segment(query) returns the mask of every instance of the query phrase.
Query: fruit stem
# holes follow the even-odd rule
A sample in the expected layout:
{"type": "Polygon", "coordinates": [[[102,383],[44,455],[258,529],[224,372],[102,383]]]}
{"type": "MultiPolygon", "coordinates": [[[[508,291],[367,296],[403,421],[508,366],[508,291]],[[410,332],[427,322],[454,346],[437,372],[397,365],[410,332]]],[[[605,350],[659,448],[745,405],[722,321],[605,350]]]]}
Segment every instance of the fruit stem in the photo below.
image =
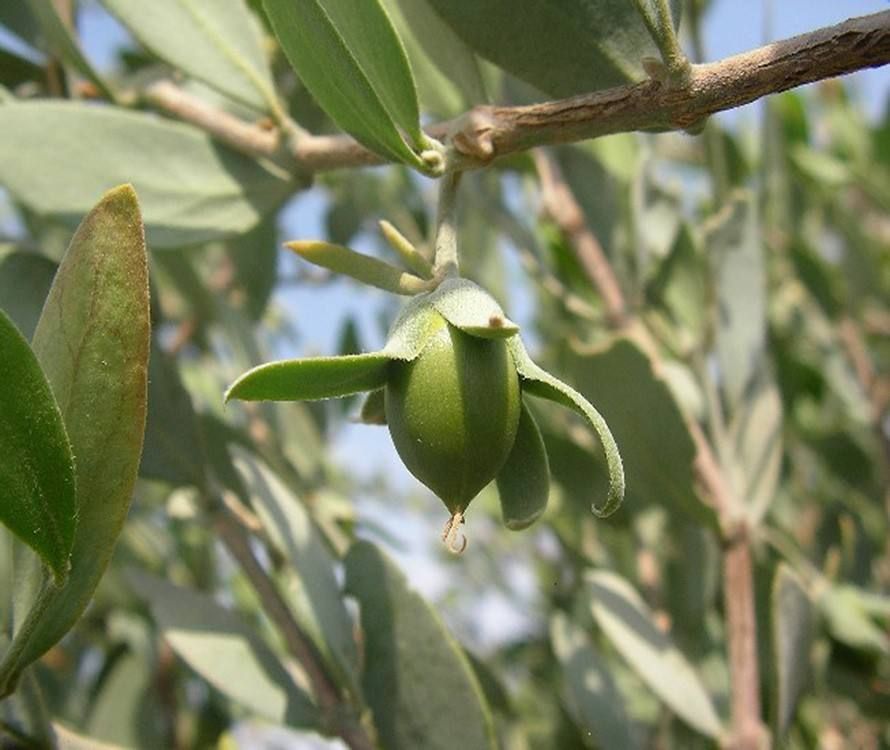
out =
{"type": "Polygon", "coordinates": [[[465,522],[462,511],[455,511],[447,521],[442,536],[442,540],[449,552],[456,555],[460,555],[465,551],[468,542],[466,536],[460,530],[460,526],[465,522]]]}
{"type": "Polygon", "coordinates": [[[457,190],[462,172],[452,172],[442,177],[439,195],[436,228],[434,261],[433,272],[435,277],[440,278],[459,275],[459,268],[457,238],[456,203],[457,190]]]}

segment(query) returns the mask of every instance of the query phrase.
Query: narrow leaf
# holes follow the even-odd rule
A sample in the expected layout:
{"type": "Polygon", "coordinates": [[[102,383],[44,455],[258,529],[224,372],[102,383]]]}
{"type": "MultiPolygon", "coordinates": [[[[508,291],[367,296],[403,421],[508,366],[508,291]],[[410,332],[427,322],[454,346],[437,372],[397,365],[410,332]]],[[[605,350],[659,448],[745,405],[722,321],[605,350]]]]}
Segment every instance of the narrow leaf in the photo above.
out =
{"type": "Polygon", "coordinates": [[[628,582],[616,574],[604,571],[591,572],[584,577],[590,592],[590,608],[596,622],[618,651],[649,687],[669,708],[694,729],[712,738],[718,738],[724,730],[710,698],[695,670],[667,635],[655,625],[651,613],[639,595],[628,582]]]}
{"type": "Polygon", "coordinates": [[[153,0],[150,4],[137,0],[102,0],[103,4],[128,28],[135,38],[156,56],[232,98],[257,110],[271,113],[278,107],[270,70],[263,48],[262,34],[257,22],[242,0],[216,0],[211,4],[197,0],[153,0]]]}
{"type": "Polygon", "coordinates": [[[554,653],[562,668],[562,677],[570,710],[579,726],[593,737],[598,746],[605,748],[632,748],[637,746],[630,732],[630,723],[623,706],[623,699],[618,691],[608,667],[599,654],[588,636],[562,613],[557,611],[550,624],[550,638],[554,653]]]}
{"type": "Polygon", "coordinates": [[[90,209],[91,197],[122,182],[131,180],[141,199],[149,243],[154,247],[177,247],[241,233],[256,225],[263,215],[277,208],[296,186],[281,171],[231,151],[197,129],[142,113],[110,107],[90,107],[71,102],[33,101],[0,106],[0,183],[32,210],[76,226],[78,219],[90,209]]]}
{"type": "Polygon", "coordinates": [[[260,365],[245,373],[230,386],[225,395],[225,399],[286,401],[319,400],[339,397],[384,387],[391,357],[379,352],[369,354],[284,360],[260,365]]]}
{"type": "Polygon", "coordinates": [[[235,447],[235,464],[249,489],[251,505],[257,513],[272,543],[289,563],[290,597],[297,618],[330,664],[346,681],[357,683],[358,657],[351,620],[344,605],[334,570],[334,559],[301,502],[290,493],[281,480],[264,465],[235,447]]]}
{"type": "Polygon", "coordinates": [[[491,718],[479,685],[465,654],[426,602],[409,588],[403,575],[377,548],[367,542],[357,542],[346,557],[346,590],[359,601],[364,638],[366,667],[363,677],[364,693],[373,713],[373,717],[382,745],[392,750],[412,750],[421,747],[431,750],[450,750],[455,747],[493,750],[496,746],[491,718]]]}
{"type": "Polygon", "coordinates": [[[370,149],[390,159],[407,163],[422,169],[425,165],[402,137],[399,128],[407,134],[413,147],[419,151],[426,147],[426,138],[420,129],[415,87],[404,49],[378,0],[365,0],[359,3],[342,0],[264,0],[264,6],[273,28],[292,66],[316,100],[338,125],[370,149]]]}
{"type": "Polygon", "coordinates": [[[799,698],[808,685],[810,653],[814,630],[814,613],[812,603],[804,585],[797,574],[786,563],[780,563],[773,582],[771,607],[774,659],[776,678],[776,731],[780,738],[790,726],[799,698]]]}
{"type": "Polygon", "coordinates": [[[196,672],[221,693],[263,718],[297,727],[311,727],[317,724],[316,710],[309,697],[296,686],[275,654],[239,616],[224,609],[205,594],[176,586],[138,571],[131,571],[129,577],[135,590],[147,600],[159,628],[174,651],[196,672]]]}
{"type": "Polygon", "coordinates": [[[394,226],[386,220],[380,220],[379,225],[382,234],[389,244],[398,254],[403,262],[416,274],[422,278],[427,279],[432,278],[433,270],[431,262],[394,226]]]}
{"type": "MultiPolygon", "coordinates": [[[[554,2],[543,0],[487,0],[483,2],[467,2],[463,0],[428,0],[435,10],[470,47],[502,68],[553,96],[568,96],[640,80],[646,77],[641,62],[645,56],[658,57],[658,52],[633,2],[625,0],[561,0],[554,2]]],[[[680,3],[675,0],[671,3],[675,23],[680,20],[680,3]]]]}
{"type": "Polygon", "coordinates": [[[0,309],[0,360],[3,364],[3,386],[0,390],[0,478],[0,520],[39,555],[52,571],[59,584],[67,577],[76,524],[77,506],[73,455],[59,409],[48,382],[26,340],[7,316],[0,309]]]}
{"type": "Polygon", "coordinates": [[[95,70],[84,55],[66,23],[60,16],[55,3],[51,0],[29,0],[29,4],[40,23],[41,27],[51,49],[55,53],[87,79],[99,90],[106,99],[114,101],[116,97],[108,86],[95,70]]]}
{"type": "Polygon", "coordinates": [[[539,428],[527,405],[522,402],[516,437],[507,460],[496,479],[504,523],[511,530],[520,530],[528,527],[541,516],[546,508],[549,494],[550,474],[547,453],[539,428]]]}
{"type": "Polygon", "coordinates": [[[624,469],[618,448],[606,422],[597,410],[579,393],[534,363],[528,354],[519,336],[515,336],[507,341],[519,374],[522,379],[523,392],[551,400],[575,411],[585,419],[597,435],[603,448],[609,475],[609,488],[605,503],[601,506],[592,505],[592,512],[599,517],[605,517],[616,511],[623,501],[625,489],[624,469]]]}
{"type": "Polygon", "coordinates": [[[396,294],[413,295],[430,289],[427,281],[378,259],[352,250],[342,246],[320,241],[294,241],[286,243],[287,247],[309,262],[340,274],[346,275],[361,282],[396,294]]]}
{"type": "Polygon", "coordinates": [[[89,602],[108,563],[129,508],[143,442],[149,348],[149,309],[147,259],[141,219],[135,191],[128,184],[108,192],[78,228],[62,261],[34,335],[33,348],[57,398],[76,460],[75,471],[79,508],[68,583],[59,589],[46,582],[40,595],[41,606],[30,611],[0,668],[0,683],[43,654],[71,628],[89,602]]]}

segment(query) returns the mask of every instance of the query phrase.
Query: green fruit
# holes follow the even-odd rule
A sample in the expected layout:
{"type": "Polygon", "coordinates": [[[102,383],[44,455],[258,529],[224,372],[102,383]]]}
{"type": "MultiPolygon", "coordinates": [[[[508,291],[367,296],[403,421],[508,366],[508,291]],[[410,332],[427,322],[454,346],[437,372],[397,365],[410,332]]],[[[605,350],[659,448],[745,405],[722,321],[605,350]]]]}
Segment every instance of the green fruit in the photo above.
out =
{"type": "Polygon", "coordinates": [[[392,439],[402,460],[414,476],[441,498],[451,513],[462,513],[481,489],[494,479],[506,461],[515,440],[520,412],[520,388],[516,368],[504,340],[480,338],[463,332],[440,317],[438,326],[416,358],[409,362],[392,362],[385,393],[385,412],[392,439]]]}

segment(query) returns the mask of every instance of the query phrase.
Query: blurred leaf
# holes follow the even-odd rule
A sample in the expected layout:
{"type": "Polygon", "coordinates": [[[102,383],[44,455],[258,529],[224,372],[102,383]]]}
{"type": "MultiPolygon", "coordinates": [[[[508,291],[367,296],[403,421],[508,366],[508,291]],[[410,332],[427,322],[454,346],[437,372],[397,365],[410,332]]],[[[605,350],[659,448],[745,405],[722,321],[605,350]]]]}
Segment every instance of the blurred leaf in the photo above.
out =
{"type": "Polygon", "coordinates": [[[699,251],[690,226],[684,223],[680,227],[669,253],[660,264],[657,272],[647,288],[647,294],[651,301],[663,306],[677,326],[679,335],[697,341],[703,333],[708,304],[707,271],[705,260],[699,251]]]}
{"type": "Polygon", "coordinates": [[[153,688],[154,675],[145,656],[131,651],[127,651],[112,661],[109,673],[103,676],[98,694],[92,703],[86,725],[91,739],[114,743],[122,747],[159,747],[164,745],[165,739],[163,729],[167,721],[161,720],[164,715],[164,707],[160,705],[153,688]]]}
{"type": "Polygon", "coordinates": [[[479,685],[464,653],[441,623],[437,615],[419,595],[410,590],[403,575],[377,548],[366,542],[356,542],[346,558],[346,590],[359,601],[365,649],[364,693],[373,713],[374,722],[382,744],[391,750],[411,750],[422,747],[429,750],[459,748],[496,748],[492,722],[479,685]]]}
{"type": "Polygon", "coordinates": [[[351,685],[357,684],[358,656],[353,635],[353,626],[342,599],[339,585],[334,573],[334,559],[302,504],[287,489],[281,480],[259,461],[252,460],[247,452],[235,448],[235,463],[249,489],[251,502],[273,544],[289,563],[290,597],[298,620],[312,638],[319,650],[351,685]]]}
{"type": "Polygon", "coordinates": [[[817,150],[806,145],[800,144],[792,147],[790,154],[792,162],[799,171],[819,186],[829,190],[835,190],[849,183],[853,178],[853,174],[848,163],[822,150],[817,150]]]}
{"type": "Polygon", "coordinates": [[[638,594],[628,582],[616,574],[605,571],[590,571],[585,576],[590,596],[590,608],[596,622],[617,650],[650,688],[674,713],[699,732],[716,740],[723,732],[723,727],[711,700],[695,670],[666,634],[655,625],[650,611],[638,594]]]}
{"type": "Polygon", "coordinates": [[[631,724],[624,710],[622,697],[614,682],[609,668],[599,654],[588,636],[562,613],[557,611],[550,623],[550,638],[554,653],[562,668],[562,678],[568,704],[580,728],[593,738],[596,746],[604,748],[633,748],[639,746],[631,733],[631,724]]]}
{"type": "Polygon", "coordinates": [[[38,40],[40,33],[40,25],[31,8],[29,3],[25,1],[9,2],[0,3],[0,24],[36,49],[40,46],[38,40]]]}
{"type": "Polygon", "coordinates": [[[193,485],[201,490],[206,484],[204,452],[191,400],[180,379],[176,362],[153,341],[149,369],[148,411],[146,423],[144,449],[140,466],[140,476],[161,480],[176,485],[193,485]]]}
{"type": "Polygon", "coordinates": [[[57,722],[52,724],[58,745],[58,750],[121,750],[119,745],[101,742],[94,738],[80,734],[57,722]]]}
{"type": "Polygon", "coordinates": [[[76,460],[75,469],[79,510],[68,583],[60,589],[46,581],[31,612],[19,630],[14,643],[0,667],[0,675],[10,677],[43,654],[71,628],[86,607],[108,563],[129,508],[143,443],[149,348],[149,308],[147,260],[138,201],[131,186],[121,186],[107,193],[80,225],[59,268],[34,336],[33,347],[57,398],[76,460]]]}
{"type": "Polygon", "coordinates": [[[3,386],[0,390],[0,502],[0,520],[23,542],[34,550],[52,571],[57,583],[62,584],[67,577],[77,518],[77,499],[72,451],[59,408],[46,377],[28,343],[9,318],[0,309],[0,359],[3,363],[3,386]]]}
{"type": "Polygon", "coordinates": [[[837,269],[831,266],[812,249],[802,241],[796,241],[791,248],[791,258],[798,276],[827,316],[832,320],[836,320],[843,308],[844,295],[842,278],[837,269]]]}
{"type": "Polygon", "coordinates": [[[618,339],[607,348],[588,355],[574,355],[570,361],[580,392],[589,395],[599,405],[621,451],[627,479],[628,507],[646,506],[656,503],[671,512],[675,509],[688,514],[694,520],[716,527],[716,521],[712,509],[704,505],[696,494],[693,469],[695,449],[683,416],[668,385],[655,372],[650,358],[630,339],[618,339]]]}
{"type": "Polygon", "coordinates": [[[315,400],[333,398],[384,387],[391,357],[380,352],[360,355],[307,358],[272,362],[257,366],[242,375],[230,386],[225,395],[225,399],[288,401],[315,400]]]}
{"type": "Polygon", "coordinates": [[[415,86],[404,48],[379,0],[364,0],[360,4],[343,0],[264,0],[264,7],[284,51],[300,78],[322,107],[338,125],[370,149],[388,158],[423,168],[423,163],[411,147],[418,151],[427,147],[427,137],[421,132],[415,86]],[[408,136],[411,148],[403,139],[400,129],[408,136]]]}
{"type": "Polygon", "coordinates": [[[825,619],[830,633],[834,638],[855,649],[886,654],[890,653],[890,639],[884,629],[872,622],[870,609],[864,604],[862,593],[853,586],[845,585],[829,586],[816,601],[825,619]]]}
{"type": "Polygon", "coordinates": [[[44,75],[44,70],[38,65],[5,49],[0,48],[0,84],[13,88],[25,82],[41,80],[44,75]]]}
{"type": "Polygon", "coordinates": [[[550,475],[547,454],[539,428],[527,406],[522,402],[517,431],[513,446],[504,465],[496,477],[504,525],[513,530],[525,529],[537,520],[545,511],[549,495],[550,475]]]}
{"type": "Polygon", "coordinates": [[[238,615],[223,608],[207,595],[194,590],[182,588],[133,569],[128,576],[133,587],[146,600],[165,639],[179,656],[204,679],[224,695],[267,720],[295,727],[315,727],[318,720],[317,712],[309,697],[295,685],[276,655],[238,615]]]}
{"type": "Polygon", "coordinates": [[[92,83],[102,94],[106,99],[115,100],[115,95],[82,52],[78,43],[64,19],[60,17],[59,11],[53,0],[27,0],[30,7],[39,22],[51,52],[57,55],[92,83]]]}
{"type": "Polygon", "coordinates": [[[57,264],[45,256],[34,253],[14,251],[6,255],[0,257],[0,307],[7,312],[24,336],[29,340],[32,336],[57,269],[57,264]]]}
{"type": "Polygon", "coordinates": [[[252,230],[236,237],[227,244],[227,252],[235,267],[236,273],[236,282],[245,295],[244,310],[251,320],[257,321],[262,318],[273,292],[277,281],[278,259],[278,233],[274,216],[270,215],[252,230]]]}
{"type": "MultiPolygon", "coordinates": [[[[640,60],[647,56],[658,57],[658,52],[634,4],[625,0],[563,0],[557,3],[534,0],[488,0],[484,2],[466,2],[462,0],[428,0],[435,10],[471,48],[501,67],[550,95],[563,97],[646,79],[640,60]]],[[[675,24],[679,24],[681,3],[673,0],[671,4],[675,24]]]]}
{"type": "Polygon", "coordinates": [[[427,0],[386,0],[385,5],[403,39],[417,81],[421,101],[427,109],[442,117],[455,116],[474,105],[486,103],[487,97],[478,64],[474,54],[438,15],[427,0]]]}
{"type": "Polygon", "coordinates": [[[263,48],[263,39],[257,22],[242,0],[215,0],[211,5],[193,0],[155,0],[147,4],[138,0],[102,0],[103,4],[124,24],[138,41],[160,58],[238,101],[260,111],[271,112],[278,106],[270,69],[263,48]]]}
{"type": "Polygon", "coordinates": [[[229,150],[195,128],[149,115],[110,107],[87,106],[76,102],[20,102],[0,107],[0,131],[6,134],[0,141],[0,181],[30,209],[73,225],[90,207],[91,196],[129,179],[138,191],[143,208],[148,242],[153,247],[177,247],[243,232],[256,225],[262,216],[277,208],[296,187],[284,173],[229,150]]]}
{"type": "Polygon", "coordinates": [[[717,310],[717,349],[722,387],[732,408],[739,403],[764,357],[766,328],[766,284],[762,250],[754,204],[749,193],[740,193],[718,216],[707,232],[706,243],[716,278],[717,310]]]}
{"type": "Polygon", "coordinates": [[[762,372],[749,386],[743,403],[734,416],[730,425],[730,431],[734,446],[734,484],[742,493],[747,505],[747,512],[750,524],[755,527],[767,513],[779,482],[783,453],[783,413],[780,393],[772,378],[762,372]]]}
{"type": "Polygon", "coordinates": [[[783,736],[791,724],[799,698],[808,685],[810,670],[809,666],[814,627],[814,615],[811,600],[802,581],[789,565],[783,562],[778,566],[773,583],[771,607],[774,660],[777,685],[776,710],[776,732],[779,737],[783,736]]]}

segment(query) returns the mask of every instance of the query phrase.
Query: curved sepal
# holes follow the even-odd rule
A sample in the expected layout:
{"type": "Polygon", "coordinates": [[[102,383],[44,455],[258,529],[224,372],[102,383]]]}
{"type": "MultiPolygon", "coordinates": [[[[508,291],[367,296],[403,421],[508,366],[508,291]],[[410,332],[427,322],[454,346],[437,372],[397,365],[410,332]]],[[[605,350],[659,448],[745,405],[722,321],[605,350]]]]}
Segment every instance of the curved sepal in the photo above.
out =
{"type": "Polygon", "coordinates": [[[360,423],[372,425],[387,425],[385,410],[385,393],[384,389],[377,389],[369,393],[364,399],[358,419],[360,423]]]}
{"type": "Polygon", "coordinates": [[[504,524],[511,530],[523,530],[533,523],[544,513],[549,495],[550,472],[546,449],[539,428],[527,405],[522,402],[516,438],[506,462],[496,478],[504,524]]]}
{"type": "Polygon", "coordinates": [[[606,422],[597,410],[579,393],[534,363],[528,354],[519,336],[513,336],[507,343],[522,381],[523,392],[550,400],[572,409],[585,418],[596,433],[603,447],[609,474],[609,489],[606,502],[601,506],[592,505],[592,512],[599,517],[606,517],[616,510],[622,503],[625,491],[625,477],[620,453],[606,422]]]}
{"type": "Polygon", "coordinates": [[[462,278],[450,278],[443,281],[436,290],[429,295],[428,300],[450,324],[473,336],[491,339],[505,339],[519,332],[519,327],[507,318],[502,308],[489,293],[474,283],[462,278]]]}
{"type": "Polygon", "coordinates": [[[234,399],[253,401],[261,400],[286,401],[318,400],[345,396],[360,392],[379,389],[385,385],[388,366],[392,358],[382,351],[367,354],[285,360],[267,363],[256,367],[245,373],[232,384],[225,394],[225,402],[234,399]]]}
{"type": "Polygon", "coordinates": [[[411,361],[417,357],[430,339],[445,323],[444,319],[430,303],[428,294],[412,299],[403,309],[391,327],[387,341],[382,352],[391,358],[406,361],[411,361]]]}

